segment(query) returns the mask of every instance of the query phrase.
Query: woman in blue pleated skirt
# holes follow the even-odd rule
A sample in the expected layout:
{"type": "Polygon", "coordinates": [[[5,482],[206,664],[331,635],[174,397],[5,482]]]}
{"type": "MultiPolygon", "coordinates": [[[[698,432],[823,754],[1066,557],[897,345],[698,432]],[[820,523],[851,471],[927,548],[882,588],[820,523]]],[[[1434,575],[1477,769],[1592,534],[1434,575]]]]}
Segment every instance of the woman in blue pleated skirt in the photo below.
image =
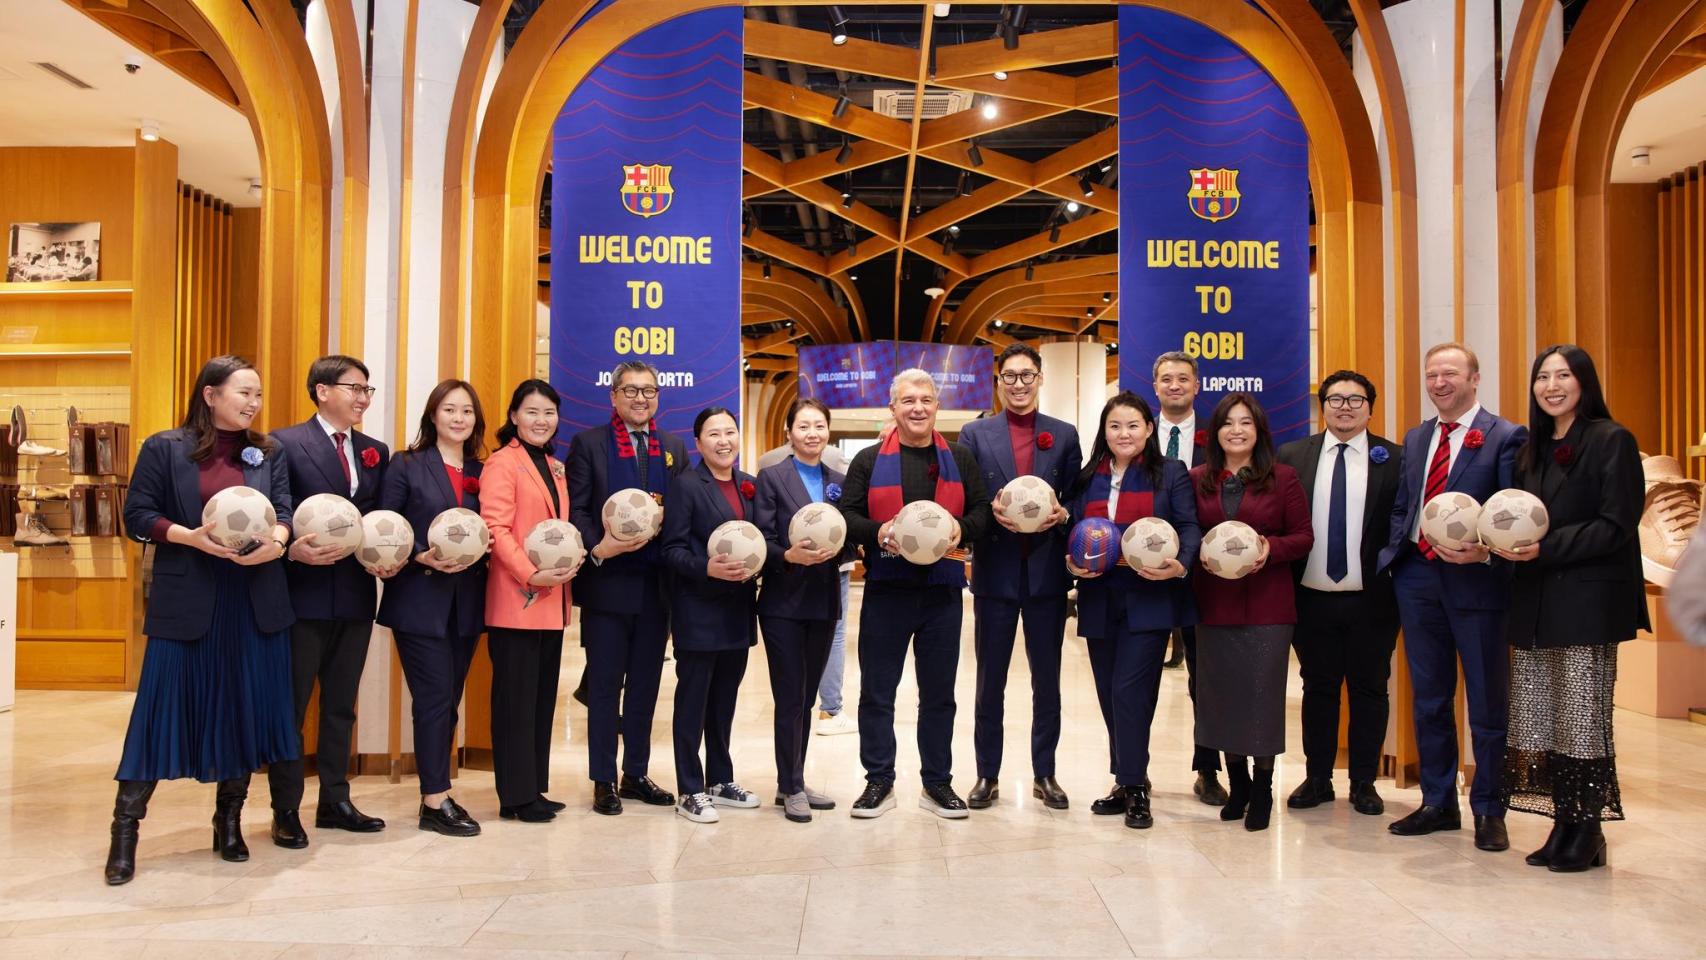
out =
{"type": "Polygon", "coordinates": [[[140,681],[120,764],[106,881],[117,886],[134,877],[139,824],[158,780],[189,779],[218,784],[212,848],[229,862],[249,859],[241,830],[241,813],[251,773],[265,764],[299,758],[302,744],[294,720],[289,629],[294,619],[281,561],[290,535],[291,501],[283,449],[251,427],[263,403],[260,377],[248,362],[231,355],[208,360],[198,376],[182,427],[149,436],[138,453],[125,506],[126,535],[156,546],[143,630],[148,639],[140,681]],[[226,526],[246,540],[236,549],[214,539],[214,525],[202,523],[203,506],[217,493],[230,487],[247,487],[259,493],[228,513],[226,526]],[[267,504],[276,518],[267,523],[267,504]]]}

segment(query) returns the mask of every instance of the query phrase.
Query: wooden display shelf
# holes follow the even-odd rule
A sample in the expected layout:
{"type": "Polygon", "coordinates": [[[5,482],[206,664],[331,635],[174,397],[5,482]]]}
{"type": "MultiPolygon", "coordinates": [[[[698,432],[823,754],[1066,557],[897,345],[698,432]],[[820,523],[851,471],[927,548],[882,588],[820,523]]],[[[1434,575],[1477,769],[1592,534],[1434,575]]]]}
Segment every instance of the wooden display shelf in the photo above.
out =
{"type": "Polygon", "coordinates": [[[53,281],[0,283],[0,302],[40,301],[121,301],[130,299],[133,291],[130,281],[53,281]]]}
{"type": "Polygon", "coordinates": [[[95,359],[128,359],[131,353],[130,344],[119,342],[55,342],[51,343],[0,343],[0,359],[51,359],[58,358],[95,359]]]}

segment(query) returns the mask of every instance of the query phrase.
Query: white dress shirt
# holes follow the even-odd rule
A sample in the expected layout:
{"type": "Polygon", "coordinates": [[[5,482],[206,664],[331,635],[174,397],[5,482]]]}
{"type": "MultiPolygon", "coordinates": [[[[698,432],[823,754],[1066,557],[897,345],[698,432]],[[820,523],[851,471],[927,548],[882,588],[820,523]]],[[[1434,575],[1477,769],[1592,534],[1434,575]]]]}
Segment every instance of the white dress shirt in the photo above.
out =
{"type": "Polygon", "coordinates": [[[320,414],[316,413],[315,418],[317,422],[325,432],[335,451],[337,446],[334,434],[341,432],[345,435],[343,450],[344,458],[349,466],[350,485],[349,495],[353,496],[359,486],[360,475],[354,449],[354,432],[352,428],[340,431],[323,418],[320,414]]]}
{"type": "Polygon", "coordinates": [[[1178,457],[1188,470],[1194,466],[1196,423],[1194,410],[1190,417],[1177,423],[1171,422],[1163,415],[1159,416],[1157,421],[1159,425],[1157,439],[1160,450],[1165,456],[1173,429],[1177,428],[1179,434],[1178,457]]]}
{"type": "Polygon", "coordinates": [[[1369,471],[1368,466],[1369,439],[1366,430],[1348,440],[1342,452],[1346,468],[1346,494],[1345,507],[1347,573],[1343,580],[1334,582],[1328,574],[1329,526],[1332,479],[1341,441],[1330,431],[1325,433],[1315,475],[1311,506],[1311,521],[1315,540],[1307,559],[1301,583],[1305,588],[1325,592],[1350,592],[1363,590],[1361,551],[1369,471]]]}
{"type": "MultiPolygon", "coordinates": [[[[1433,427],[1422,469],[1422,486],[1416,493],[1418,500],[1418,507],[1409,537],[1413,543],[1419,540],[1422,507],[1425,506],[1427,475],[1437,449],[1440,431],[1437,421],[1433,427]]],[[[1452,432],[1449,438],[1450,449],[1447,467],[1448,476],[1463,448],[1465,439],[1482,409],[1477,402],[1456,421],[1458,425],[1452,432]]]]}

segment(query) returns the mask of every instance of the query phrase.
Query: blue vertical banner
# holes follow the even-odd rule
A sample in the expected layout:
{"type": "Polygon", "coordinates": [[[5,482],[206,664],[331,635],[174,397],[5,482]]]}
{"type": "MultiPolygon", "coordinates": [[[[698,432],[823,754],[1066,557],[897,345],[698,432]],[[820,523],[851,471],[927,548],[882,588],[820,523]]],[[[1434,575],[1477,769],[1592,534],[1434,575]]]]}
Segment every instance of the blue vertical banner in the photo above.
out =
{"type": "Polygon", "coordinates": [[[1120,377],[1122,386],[1153,399],[1152,364],[1158,353],[1181,350],[1197,358],[1203,387],[1197,409],[1201,426],[1222,394],[1241,390],[1256,395],[1268,413],[1276,444],[1302,436],[1309,431],[1309,192],[1306,131],[1291,103],[1270,75],[1226,37],[1194,21],[1155,9],[1122,5],[1119,17],[1119,199],[1120,377]]]}
{"type": "Polygon", "coordinates": [[[730,7],[701,11],[659,25],[632,39],[590,73],[565,103],[553,127],[552,153],[550,381],[562,395],[563,435],[610,420],[610,370],[624,360],[646,360],[660,369],[659,427],[687,437],[697,411],[711,405],[739,410],[741,395],[740,338],[743,10],[730,7]]]}

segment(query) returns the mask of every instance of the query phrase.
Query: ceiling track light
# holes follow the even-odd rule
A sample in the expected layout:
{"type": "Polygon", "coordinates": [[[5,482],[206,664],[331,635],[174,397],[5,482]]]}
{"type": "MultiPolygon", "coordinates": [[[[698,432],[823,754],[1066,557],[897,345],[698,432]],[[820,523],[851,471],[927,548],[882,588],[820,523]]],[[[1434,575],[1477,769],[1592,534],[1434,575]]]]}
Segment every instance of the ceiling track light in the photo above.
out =
{"type": "Polygon", "coordinates": [[[831,22],[830,35],[832,44],[839,46],[845,44],[848,38],[847,27],[848,19],[839,6],[831,6],[828,11],[831,22]]]}
{"type": "Polygon", "coordinates": [[[954,239],[951,235],[944,242],[942,246],[943,255],[946,256],[951,255],[953,251],[954,239]]]}
{"type": "Polygon", "coordinates": [[[958,224],[948,226],[947,231],[951,237],[956,237],[960,234],[961,230],[958,224]]]}
{"type": "Polygon", "coordinates": [[[762,277],[769,280],[772,276],[772,266],[770,260],[766,259],[763,263],[762,268],[762,277]]]}
{"type": "Polygon", "coordinates": [[[973,194],[973,187],[970,174],[965,171],[961,171],[957,191],[959,197],[971,197],[973,194]]]}
{"type": "Polygon", "coordinates": [[[1034,262],[1027,261],[1024,276],[1026,281],[1033,281],[1035,276],[1035,269],[1034,262]]]}
{"type": "Polygon", "coordinates": [[[984,96],[981,110],[981,116],[987,120],[995,120],[999,114],[999,106],[996,98],[988,96],[984,96]]]}
{"type": "Polygon", "coordinates": [[[1087,198],[1093,197],[1095,192],[1095,185],[1089,173],[1086,172],[1080,176],[1078,182],[1080,186],[1083,196],[1087,198]]]}
{"type": "Polygon", "coordinates": [[[1086,318],[1093,318],[1095,314],[1094,307],[1086,307],[1085,314],[1086,318]]]}
{"type": "Polygon", "coordinates": [[[140,122],[139,129],[139,135],[142,140],[148,142],[157,142],[160,138],[160,128],[158,122],[150,119],[144,119],[140,122]]]}
{"type": "Polygon", "coordinates": [[[1061,229],[1060,225],[1057,223],[1051,226],[1049,234],[1049,241],[1052,243],[1058,243],[1060,239],[1061,229]]]}
{"type": "Polygon", "coordinates": [[[969,161],[973,167],[982,167],[984,160],[980,148],[975,138],[968,143],[967,154],[969,161]]]}
{"type": "Polygon", "coordinates": [[[836,165],[844,165],[851,160],[853,153],[852,148],[848,140],[844,138],[838,151],[835,158],[836,165]]]}
{"type": "Polygon", "coordinates": [[[1104,292],[1102,295],[1102,302],[1105,304],[1111,303],[1112,298],[1110,292],[1104,292]]]}
{"type": "Polygon", "coordinates": [[[837,119],[843,118],[851,105],[851,99],[843,92],[836,101],[832,111],[832,116],[837,119]]]}
{"type": "Polygon", "coordinates": [[[853,194],[844,188],[841,198],[841,208],[845,210],[850,209],[854,206],[855,200],[853,194]]]}

